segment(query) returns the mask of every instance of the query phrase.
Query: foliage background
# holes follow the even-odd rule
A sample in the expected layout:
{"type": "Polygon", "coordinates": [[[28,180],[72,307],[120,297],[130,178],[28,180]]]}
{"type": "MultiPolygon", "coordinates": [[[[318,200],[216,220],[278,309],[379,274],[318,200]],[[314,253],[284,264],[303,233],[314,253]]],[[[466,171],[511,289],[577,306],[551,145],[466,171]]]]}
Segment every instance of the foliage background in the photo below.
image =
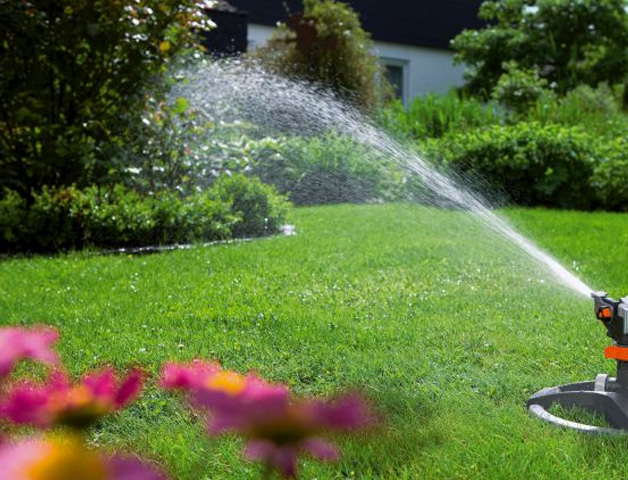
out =
{"type": "Polygon", "coordinates": [[[68,186],[75,183],[80,186],[112,180],[110,176],[124,160],[124,146],[133,140],[132,128],[142,124],[148,104],[160,99],[167,86],[163,73],[176,56],[195,44],[195,29],[212,27],[201,5],[195,0],[138,1],[106,0],[87,1],[79,0],[37,0],[30,2],[0,2],[0,188],[8,187],[24,194],[44,186],[68,186]]]}
{"type": "Polygon", "coordinates": [[[479,12],[479,17],[488,22],[488,26],[479,30],[465,30],[452,41],[452,46],[457,53],[456,60],[468,65],[466,75],[468,91],[488,98],[503,73],[507,71],[505,64],[512,61],[525,70],[534,70],[559,93],[563,94],[583,83],[594,87],[601,82],[615,83],[622,81],[628,70],[628,17],[623,0],[501,0],[482,2],[479,12]]]}

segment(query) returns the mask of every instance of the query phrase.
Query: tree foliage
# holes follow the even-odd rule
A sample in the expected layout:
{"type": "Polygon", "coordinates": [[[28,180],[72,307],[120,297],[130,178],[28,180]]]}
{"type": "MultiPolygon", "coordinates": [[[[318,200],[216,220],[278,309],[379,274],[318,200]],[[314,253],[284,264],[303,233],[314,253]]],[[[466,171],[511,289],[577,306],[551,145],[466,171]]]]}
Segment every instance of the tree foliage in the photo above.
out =
{"type": "Polygon", "coordinates": [[[377,58],[370,51],[371,46],[370,35],[362,29],[358,15],[349,5],[333,0],[304,0],[304,12],[290,16],[286,22],[280,25],[278,30],[263,48],[258,49],[256,56],[273,69],[287,75],[308,80],[332,89],[340,96],[364,107],[371,107],[377,103],[378,95],[377,76],[379,69],[377,58]]]}
{"type": "Polygon", "coordinates": [[[539,76],[538,72],[533,69],[521,70],[515,62],[508,62],[504,66],[507,72],[501,75],[494,88],[492,94],[493,99],[505,106],[511,109],[515,113],[522,114],[536,104],[543,95],[552,96],[552,92],[547,89],[547,81],[539,76]]]}
{"type": "Polygon", "coordinates": [[[13,1],[0,1],[0,185],[26,193],[46,185],[84,184],[102,179],[110,169],[117,149],[128,141],[128,127],[141,121],[143,109],[151,94],[160,91],[160,75],[177,52],[193,43],[193,29],[207,27],[209,19],[202,10],[207,5],[196,0],[48,0],[13,1]]]}
{"type": "Polygon", "coordinates": [[[488,96],[506,69],[507,62],[515,62],[523,70],[534,70],[559,93],[565,93],[580,84],[595,86],[600,82],[619,83],[628,72],[628,17],[623,0],[502,0],[498,1],[485,1],[480,7],[479,16],[489,24],[481,30],[465,30],[453,40],[452,45],[457,52],[456,59],[470,66],[466,73],[467,86],[472,93],[488,96]]]}

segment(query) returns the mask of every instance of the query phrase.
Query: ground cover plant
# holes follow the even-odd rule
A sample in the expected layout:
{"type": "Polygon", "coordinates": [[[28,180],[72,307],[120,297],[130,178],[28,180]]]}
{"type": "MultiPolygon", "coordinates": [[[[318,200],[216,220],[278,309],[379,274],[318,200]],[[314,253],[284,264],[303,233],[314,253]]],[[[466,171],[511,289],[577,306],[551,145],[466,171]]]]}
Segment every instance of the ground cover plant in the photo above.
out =
{"type": "MultiPolygon", "coordinates": [[[[59,352],[72,375],[109,364],[119,370],[141,364],[149,375],[144,396],[112,418],[106,418],[88,437],[89,445],[132,449],[181,480],[213,478],[259,478],[261,467],[241,459],[241,441],[231,436],[208,442],[196,417],[181,402],[158,388],[158,379],[163,362],[188,362],[196,358],[212,359],[237,372],[255,371],[270,381],[284,383],[298,395],[324,396],[340,389],[361,388],[382,413],[382,426],[374,433],[339,440],[344,455],[339,464],[318,464],[306,458],[301,464],[302,478],[622,478],[621,465],[628,461],[625,439],[588,437],[551,428],[526,414],[525,398],[542,387],[590,378],[599,372],[613,372],[614,363],[603,358],[602,350],[608,343],[603,329],[593,317],[591,302],[557,286],[509,246],[490,241],[486,231],[469,222],[466,213],[397,205],[357,206],[343,205],[297,209],[292,213],[299,235],[144,256],[76,254],[45,258],[3,260],[0,264],[0,308],[3,325],[46,324],[60,329],[59,352]]],[[[513,209],[505,212],[516,224],[585,278],[588,283],[620,297],[628,288],[623,269],[615,260],[626,256],[625,217],[615,214],[513,209]]],[[[18,373],[32,373],[30,366],[18,373]]]]}

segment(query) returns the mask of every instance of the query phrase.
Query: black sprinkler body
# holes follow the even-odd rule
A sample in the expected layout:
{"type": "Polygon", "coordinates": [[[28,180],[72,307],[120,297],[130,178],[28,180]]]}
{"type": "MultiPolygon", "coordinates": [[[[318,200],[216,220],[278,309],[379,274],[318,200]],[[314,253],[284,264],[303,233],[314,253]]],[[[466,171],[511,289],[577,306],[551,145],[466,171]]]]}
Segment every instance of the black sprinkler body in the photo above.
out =
{"type": "Polygon", "coordinates": [[[613,344],[605,349],[605,357],[617,360],[617,377],[611,377],[605,374],[598,374],[594,381],[580,382],[543,389],[528,399],[527,405],[530,412],[543,420],[559,426],[573,429],[588,433],[607,434],[628,434],[628,297],[617,300],[610,298],[606,292],[593,292],[591,295],[594,300],[594,309],[596,318],[601,321],[607,330],[607,335],[613,340],[613,344]],[[553,415],[547,410],[553,405],[559,405],[564,408],[578,407],[590,412],[603,415],[613,428],[606,428],[574,422],[553,415]]]}

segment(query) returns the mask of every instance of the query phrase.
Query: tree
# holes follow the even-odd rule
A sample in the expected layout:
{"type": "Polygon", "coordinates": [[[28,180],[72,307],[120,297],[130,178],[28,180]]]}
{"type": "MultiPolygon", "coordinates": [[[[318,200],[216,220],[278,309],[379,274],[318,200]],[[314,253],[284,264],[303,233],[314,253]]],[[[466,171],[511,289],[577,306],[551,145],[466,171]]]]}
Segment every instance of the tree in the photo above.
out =
{"type": "Polygon", "coordinates": [[[116,148],[125,144],[129,125],[141,121],[142,113],[150,95],[160,92],[160,76],[175,54],[194,43],[193,29],[207,28],[209,20],[202,9],[210,5],[196,0],[44,0],[17,1],[0,0],[0,186],[15,189],[23,193],[49,185],[84,184],[102,179],[111,167],[116,148]]]}
{"type": "Polygon", "coordinates": [[[483,2],[478,15],[489,23],[485,28],[478,30],[465,30],[453,40],[452,45],[456,53],[456,61],[470,66],[466,72],[467,88],[473,93],[488,97],[500,78],[506,71],[506,64],[513,61],[521,70],[535,70],[557,93],[565,93],[580,84],[595,86],[600,82],[619,83],[628,72],[628,17],[623,0],[503,0],[483,2]]]}
{"type": "Polygon", "coordinates": [[[341,97],[367,109],[375,105],[379,96],[377,78],[380,68],[376,56],[371,53],[370,35],[362,29],[358,15],[349,5],[333,0],[304,0],[304,11],[290,16],[286,22],[280,25],[278,30],[264,47],[259,48],[255,55],[272,69],[286,75],[311,81],[333,90],[341,97]]]}

